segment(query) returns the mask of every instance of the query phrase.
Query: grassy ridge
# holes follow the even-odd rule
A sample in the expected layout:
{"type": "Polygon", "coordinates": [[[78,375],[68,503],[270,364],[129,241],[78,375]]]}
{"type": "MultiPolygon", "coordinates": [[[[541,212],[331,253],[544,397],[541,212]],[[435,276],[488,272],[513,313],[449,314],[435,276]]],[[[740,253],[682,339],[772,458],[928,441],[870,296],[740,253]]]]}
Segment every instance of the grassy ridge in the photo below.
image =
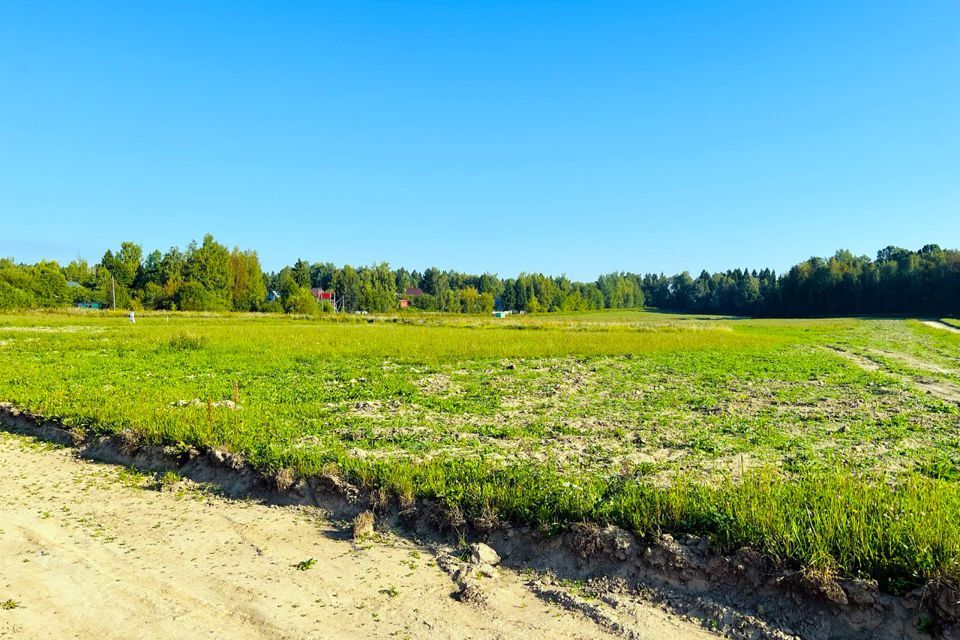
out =
{"type": "Polygon", "coordinates": [[[120,316],[64,314],[0,316],[0,398],[29,410],[107,432],[130,427],[152,442],[212,446],[242,452],[258,467],[312,474],[332,468],[366,486],[384,488],[404,504],[418,497],[439,497],[473,515],[489,514],[548,527],[584,520],[616,523],[642,533],[657,531],[708,533],[725,549],[750,544],[784,564],[878,577],[891,585],[936,576],[957,577],[960,539],[960,444],[957,407],[912,385],[914,375],[954,384],[957,336],[908,321],[860,320],[753,321],[621,312],[578,317],[454,318],[419,316],[374,321],[346,317],[331,321],[237,316],[145,315],[133,326],[120,316]],[[232,398],[237,384],[241,409],[206,404],[232,398]],[[876,364],[881,370],[866,370],[842,352],[876,364]]]}
{"type": "Polygon", "coordinates": [[[747,545],[763,552],[780,565],[817,569],[852,577],[875,577],[890,591],[933,577],[955,579],[960,575],[960,488],[954,483],[911,475],[893,485],[877,477],[857,475],[841,470],[814,473],[788,479],[771,468],[749,471],[737,482],[728,480],[712,485],[680,479],[665,488],[640,481],[591,477],[577,478],[575,486],[565,476],[527,466],[495,467],[487,464],[450,461],[419,465],[367,464],[347,459],[342,466],[351,478],[369,487],[385,487],[402,500],[412,496],[439,497],[462,508],[468,518],[496,513],[515,521],[547,526],[582,521],[618,524],[641,535],[656,532],[709,534],[720,549],[729,551],[747,545]]]}

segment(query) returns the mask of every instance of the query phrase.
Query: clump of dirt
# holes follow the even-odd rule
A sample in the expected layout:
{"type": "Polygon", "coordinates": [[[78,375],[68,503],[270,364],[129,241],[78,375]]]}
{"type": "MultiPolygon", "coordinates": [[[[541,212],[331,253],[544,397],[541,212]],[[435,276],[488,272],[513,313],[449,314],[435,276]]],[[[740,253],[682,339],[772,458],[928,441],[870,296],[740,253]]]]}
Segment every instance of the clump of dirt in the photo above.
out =
{"type": "Polygon", "coordinates": [[[805,570],[789,576],[785,580],[788,585],[791,581],[798,588],[812,595],[819,596],[830,602],[840,605],[847,605],[849,601],[846,593],[834,573],[826,571],[805,570]]]}
{"type": "Polygon", "coordinates": [[[353,485],[346,481],[338,475],[334,473],[325,473],[318,476],[307,479],[306,486],[312,493],[314,502],[317,502],[316,495],[321,493],[337,497],[341,499],[348,504],[352,504],[358,501],[360,497],[360,491],[353,485]]]}
{"type": "Polygon", "coordinates": [[[572,526],[567,536],[567,544],[581,559],[586,560],[597,555],[603,555],[610,559],[623,562],[630,558],[637,556],[638,546],[634,537],[629,532],[614,526],[601,527],[591,523],[580,523],[572,526]]]}
{"type": "Polygon", "coordinates": [[[116,437],[119,442],[119,447],[122,454],[126,456],[134,456],[143,444],[143,439],[141,435],[129,429],[123,429],[116,437]]]}
{"type": "Polygon", "coordinates": [[[487,603],[487,598],[479,585],[474,582],[462,581],[458,583],[458,590],[455,594],[456,599],[462,602],[482,606],[487,603]]]}
{"type": "Polygon", "coordinates": [[[499,554],[493,548],[486,544],[482,543],[475,543],[470,546],[470,562],[474,565],[482,565],[494,566],[498,565],[501,561],[499,554]]]}
{"type": "Polygon", "coordinates": [[[288,468],[282,468],[274,472],[273,477],[273,484],[277,491],[282,492],[288,492],[296,483],[296,478],[294,472],[288,468]]]}
{"type": "Polygon", "coordinates": [[[488,506],[483,509],[480,515],[472,518],[470,522],[474,530],[483,535],[487,535],[503,524],[495,510],[488,506]]]}
{"type": "Polygon", "coordinates": [[[462,510],[457,505],[440,502],[436,502],[429,505],[426,510],[433,525],[442,531],[457,530],[461,530],[466,526],[467,522],[462,510]]]}
{"type": "Polygon", "coordinates": [[[391,506],[392,500],[389,492],[381,488],[371,490],[367,498],[370,509],[376,514],[385,514],[391,506]]]}
{"type": "Polygon", "coordinates": [[[372,511],[366,510],[357,515],[353,522],[353,538],[354,542],[361,542],[369,539],[373,537],[375,532],[374,527],[375,518],[372,511]]]}

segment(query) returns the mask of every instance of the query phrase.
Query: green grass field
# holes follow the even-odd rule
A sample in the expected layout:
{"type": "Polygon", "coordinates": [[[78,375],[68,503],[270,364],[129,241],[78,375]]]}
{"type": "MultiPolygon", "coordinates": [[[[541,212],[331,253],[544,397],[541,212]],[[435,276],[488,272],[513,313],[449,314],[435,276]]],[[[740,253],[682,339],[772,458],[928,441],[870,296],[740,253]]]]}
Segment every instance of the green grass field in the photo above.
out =
{"type": "Polygon", "coordinates": [[[111,433],[128,427],[154,443],[214,446],[242,453],[260,469],[312,474],[333,469],[363,486],[384,488],[404,505],[419,497],[438,497],[472,514],[486,514],[552,528],[583,520],[618,523],[642,535],[656,531],[707,533],[724,550],[749,543],[785,565],[879,578],[890,591],[932,577],[960,578],[960,335],[907,319],[756,320],[622,311],[574,315],[516,316],[505,319],[413,315],[394,318],[341,317],[331,321],[262,316],[141,315],[133,326],[122,316],[71,313],[0,316],[0,400],[77,425],[111,433]],[[237,410],[219,402],[233,399],[239,390],[237,410]]]}

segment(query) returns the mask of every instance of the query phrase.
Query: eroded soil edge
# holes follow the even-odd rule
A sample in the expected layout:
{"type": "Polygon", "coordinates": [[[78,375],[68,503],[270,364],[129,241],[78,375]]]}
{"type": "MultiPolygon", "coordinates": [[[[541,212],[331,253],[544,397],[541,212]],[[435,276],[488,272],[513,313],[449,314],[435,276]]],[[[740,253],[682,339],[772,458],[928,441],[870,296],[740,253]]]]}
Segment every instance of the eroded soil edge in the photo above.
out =
{"type": "Polygon", "coordinates": [[[879,592],[874,581],[833,579],[778,568],[762,555],[744,547],[731,556],[714,553],[707,539],[664,535],[642,540],[622,529],[581,523],[556,536],[500,521],[466,520],[459,512],[436,501],[422,500],[404,511],[377,492],[364,492],[333,475],[297,479],[286,475],[268,476],[258,472],[239,456],[228,452],[143,445],[132,431],[109,436],[66,427],[57,421],[25,413],[8,404],[0,404],[0,422],[5,430],[75,447],[80,456],[155,472],[173,471],[193,481],[215,485],[225,496],[260,500],[277,505],[309,505],[322,508],[336,518],[348,520],[370,510],[380,525],[438,547],[438,562],[460,585],[454,596],[483,607],[485,583],[482,564],[471,563],[468,556],[442,550],[462,540],[482,542],[496,550],[505,566],[530,573],[529,588],[541,598],[587,615],[608,631],[627,638],[640,637],[643,618],[630,612],[639,602],[653,603],[731,638],[887,638],[960,637],[960,596],[950,585],[931,583],[898,596],[879,592]]]}

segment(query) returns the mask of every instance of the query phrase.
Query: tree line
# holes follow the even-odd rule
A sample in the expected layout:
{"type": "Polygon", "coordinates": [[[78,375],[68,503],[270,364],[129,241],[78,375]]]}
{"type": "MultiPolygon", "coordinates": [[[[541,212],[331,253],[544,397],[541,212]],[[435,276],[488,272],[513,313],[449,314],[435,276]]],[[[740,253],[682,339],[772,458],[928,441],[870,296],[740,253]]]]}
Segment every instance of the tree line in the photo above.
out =
{"type": "Polygon", "coordinates": [[[672,276],[620,272],[603,275],[592,282],[575,282],[566,277],[524,273],[505,279],[490,273],[475,275],[432,267],[421,272],[391,268],[385,263],[356,267],[301,259],[277,272],[263,272],[255,250],[229,249],[207,234],[202,242],[144,254],[141,245],[124,241],[117,250],[107,250],[94,266],[81,258],[62,266],[52,260],[26,264],[0,258],[0,309],[50,308],[82,304],[129,309],[280,312],[310,314],[338,311],[390,312],[399,309],[403,299],[412,309],[453,313],[489,313],[495,309],[534,312],[560,312],[651,307],[688,312],[758,316],[798,316],[888,314],[960,315],[960,252],[929,244],[918,251],[887,246],[873,259],[841,250],[829,258],[812,257],[779,276],[772,270],[737,269],[714,273],[703,271],[695,279],[688,271],[672,276]],[[335,292],[331,300],[317,299],[310,289],[335,292]]]}

